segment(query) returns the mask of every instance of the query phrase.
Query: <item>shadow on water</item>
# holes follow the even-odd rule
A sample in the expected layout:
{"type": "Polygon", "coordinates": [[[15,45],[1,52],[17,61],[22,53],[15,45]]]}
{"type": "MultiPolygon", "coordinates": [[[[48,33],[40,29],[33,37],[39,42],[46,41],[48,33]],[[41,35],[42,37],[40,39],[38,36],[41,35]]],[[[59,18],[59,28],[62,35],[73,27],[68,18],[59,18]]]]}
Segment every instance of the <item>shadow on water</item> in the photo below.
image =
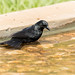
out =
{"type": "Polygon", "coordinates": [[[3,74],[4,72],[4,75],[9,75],[7,74],[11,75],[10,72],[15,72],[11,74],[13,75],[16,74],[16,73],[28,75],[57,75],[55,74],[60,75],[74,75],[75,73],[75,31],[70,31],[72,32],[68,32],[54,35],[50,36],[46,36],[42,37],[37,41],[32,43],[26,44],[20,49],[22,50],[14,49],[12,51],[12,48],[0,47],[0,73],[3,74]],[[61,74],[62,73],[64,74],[61,74]]]}

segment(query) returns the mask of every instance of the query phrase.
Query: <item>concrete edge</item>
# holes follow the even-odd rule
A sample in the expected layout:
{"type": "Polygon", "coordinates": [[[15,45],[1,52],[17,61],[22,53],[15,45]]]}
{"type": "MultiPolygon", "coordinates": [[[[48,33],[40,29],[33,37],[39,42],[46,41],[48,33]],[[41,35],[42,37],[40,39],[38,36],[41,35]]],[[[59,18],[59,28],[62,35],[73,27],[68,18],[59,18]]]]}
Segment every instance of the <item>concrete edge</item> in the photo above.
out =
{"type": "MultiPolygon", "coordinates": [[[[39,20],[43,19],[45,20],[48,21],[49,24],[49,26],[51,29],[55,29],[57,28],[60,29],[61,27],[64,27],[65,25],[67,25],[67,24],[72,24],[73,22],[75,22],[75,11],[73,10],[74,8],[73,7],[75,6],[75,1],[65,2],[64,3],[59,3],[59,4],[51,5],[51,6],[45,6],[45,7],[33,8],[33,9],[25,10],[18,13],[17,12],[15,13],[14,11],[12,14],[10,13],[7,14],[7,16],[5,16],[6,14],[3,15],[0,15],[0,38],[6,38],[6,37],[10,37],[14,33],[23,29],[23,28],[27,27],[35,23],[33,23],[39,20]],[[23,23],[23,25],[19,25],[20,23],[19,23],[16,21],[16,23],[15,23],[12,20],[13,17],[10,16],[14,16],[15,19],[17,20],[20,21],[20,20],[18,20],[18,18],[15,18],[16,15],[20,15],[21,16],[21,18],[24,18],[24,19],[22,19],[24,21],[24,20],[27,20],[27,22],[26,21],[23,23]],[[45,12],[45,14],[43,13],[44,15],[43,16],[41,12],[40,9],[44,11],[46,9],[48,10],[48,12],[51,12],[50,14],[49,13],[45,12]],[[34,20],[36,16],[37,13],[39,12],[39,15],[38,16],[41,15],[40,18],[38,20],[34,20]],[[26,16],[28,12],[29,13],[28,15],[31,17],[23,17],[24,15],[26,16]],[[5,29],[1,29],[4,28],[2,27],[4,25],[4,26],[7,25],[5,28],[5,29]],[[62,10],[63,6],[64,5],[66,8],[65,8],[62,10]],[[57,11],[56,8],[58,7],[58,8],[61,8],[57,11]],[[35,11],[35,15],[33,15],[34,11],[35,11]],[[31,11],[32,15],[29,15],[31,11]],[[46,15],[46,13],[49,14],[49,16],[48,15],[46,15]],[[72,12],[69,12],[69,11],[73,11],[73,13],[72,12]],[[70,8],[68,8],[68,4],[70,8]],[[33,20],[33,16],[35,16],[33,20]],[[66,11],[67,8],[68,12],[66,11]],[[11,24],[13,25],[10,27],[11,24]],[[58,13],[55,13],[55,11],[58,13]],[[4,21],[7,21],[4,23],[4,21]],[[25,22],[27,25],[25,25],[25,22]],[[14,25],[17,24],[17,26],[14,25]],[[30,20],[28,21],[29,18],[30,20]],[[50,9],[49,11],[48,9],[50,9]],[[52,12],[50,10],[52,10],[52,12]],[[61,9],[62,11],[60,11],[61,9]],[[60,12],[60,14],[58,14],[60,12]],[[69,14],[67,15],[67,13],[69,14]],[[48,16],[47,18],[46,16],[48,16]],[[9,22],[9,20],[11,21],[9,22]],[[53,9],[53,8],[55,8],[53,9]],[[21,13],[21,15],[20,14],[21,13]],[[26,13],[24,14],[24,13],[26,13]],[[63,14],[65,14],[63,15],[63,14]],[[56,15],[58,15],[56,16],[56,15]],[[3,21],[1,22],[1,21],[3,21]],[[73,6],[72,5],[73,5],[73,6]],[[35,10],[36,10],[36,11],[35,10]],[[63,11],[63,12],[62,11],[63,11]],[[65,11],[65,12],[64,11],[65,11]],[[62,12],[62,13],[61,12],[62,12]],[[68,12],[69,12],[69,13],[68,12]],[[44,15],[45,15],[45,16],[44,15]],[[55,17],[54,17],[55,16],[55,17]],[[8,19],[8,20],[7,20],[8,19]],[[32,19],[32,20],[31,19],[32,19]],[[31,21],[30,21],[31,20],[31,21]],[[10,23],[11,22],[11,23],[10,23]],[[29,23],[28,22],[29,22],[29,23]],[[14,23],[14,24],[13,24],[14,23]],[[27,23],[28,23],[28,24],[27,23]]],[[[73,29],[73,30],[75,30],[73,29]]],[[[44,34],[43,34],[44,35],[44,34]]]]}

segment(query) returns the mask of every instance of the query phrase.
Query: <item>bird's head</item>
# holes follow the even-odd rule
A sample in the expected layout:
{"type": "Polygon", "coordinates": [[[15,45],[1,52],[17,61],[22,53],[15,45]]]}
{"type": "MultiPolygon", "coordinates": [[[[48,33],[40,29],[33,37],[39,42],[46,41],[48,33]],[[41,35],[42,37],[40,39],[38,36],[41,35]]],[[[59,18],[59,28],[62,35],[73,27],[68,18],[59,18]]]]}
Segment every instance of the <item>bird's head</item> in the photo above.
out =
{"type": "Polygon", "coordinates": [[[50,31],[50,27],[49,29],[48,24],[45,20],[41,20],[35,24],[39,26],[39,27],[44,29],[45,28],[50,31]]]}

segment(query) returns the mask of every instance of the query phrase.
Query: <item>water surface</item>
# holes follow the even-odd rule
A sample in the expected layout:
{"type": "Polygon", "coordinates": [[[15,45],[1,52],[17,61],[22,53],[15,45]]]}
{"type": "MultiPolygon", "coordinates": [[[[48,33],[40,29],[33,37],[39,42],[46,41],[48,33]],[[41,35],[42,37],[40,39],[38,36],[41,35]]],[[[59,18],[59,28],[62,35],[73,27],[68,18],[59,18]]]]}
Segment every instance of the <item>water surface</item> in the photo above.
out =
{"type": "Polygon", "coordinates": [[[0,74],[5,75],[9,75],[7,74],[12,75],[10,74],[15,75],[21,75],[19,74],[24,75],[75,75],[75,31],[70,31],[72,32],[68,32],[54,35],[50,36],[46,36],[42,37],[37,41],[33,43],[27,44],[24,45],[21,49],[22,50],[16,50],[12,48],[0,47],[0,74]]]}

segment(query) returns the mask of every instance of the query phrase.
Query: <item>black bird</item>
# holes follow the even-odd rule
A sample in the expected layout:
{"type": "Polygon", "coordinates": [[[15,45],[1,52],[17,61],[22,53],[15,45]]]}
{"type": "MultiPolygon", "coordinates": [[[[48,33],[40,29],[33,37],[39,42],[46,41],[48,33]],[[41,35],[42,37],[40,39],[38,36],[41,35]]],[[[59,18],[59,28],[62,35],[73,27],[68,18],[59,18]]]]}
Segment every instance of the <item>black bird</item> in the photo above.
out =
{"type": "Polygon", "coordinates": [[[40,21],[33,25],[29,27],[25,28],[22,30],[12,35],[11,39],[7,41],[0,43],[0,45],[7,45],[14,48],[20,48],[23,43],[28,43],[33,42],[39,39],[41,36],[45,27],[46,29],[50,30],[48,26],[48,23],[44,20],[40,20],[40,21]]]}

